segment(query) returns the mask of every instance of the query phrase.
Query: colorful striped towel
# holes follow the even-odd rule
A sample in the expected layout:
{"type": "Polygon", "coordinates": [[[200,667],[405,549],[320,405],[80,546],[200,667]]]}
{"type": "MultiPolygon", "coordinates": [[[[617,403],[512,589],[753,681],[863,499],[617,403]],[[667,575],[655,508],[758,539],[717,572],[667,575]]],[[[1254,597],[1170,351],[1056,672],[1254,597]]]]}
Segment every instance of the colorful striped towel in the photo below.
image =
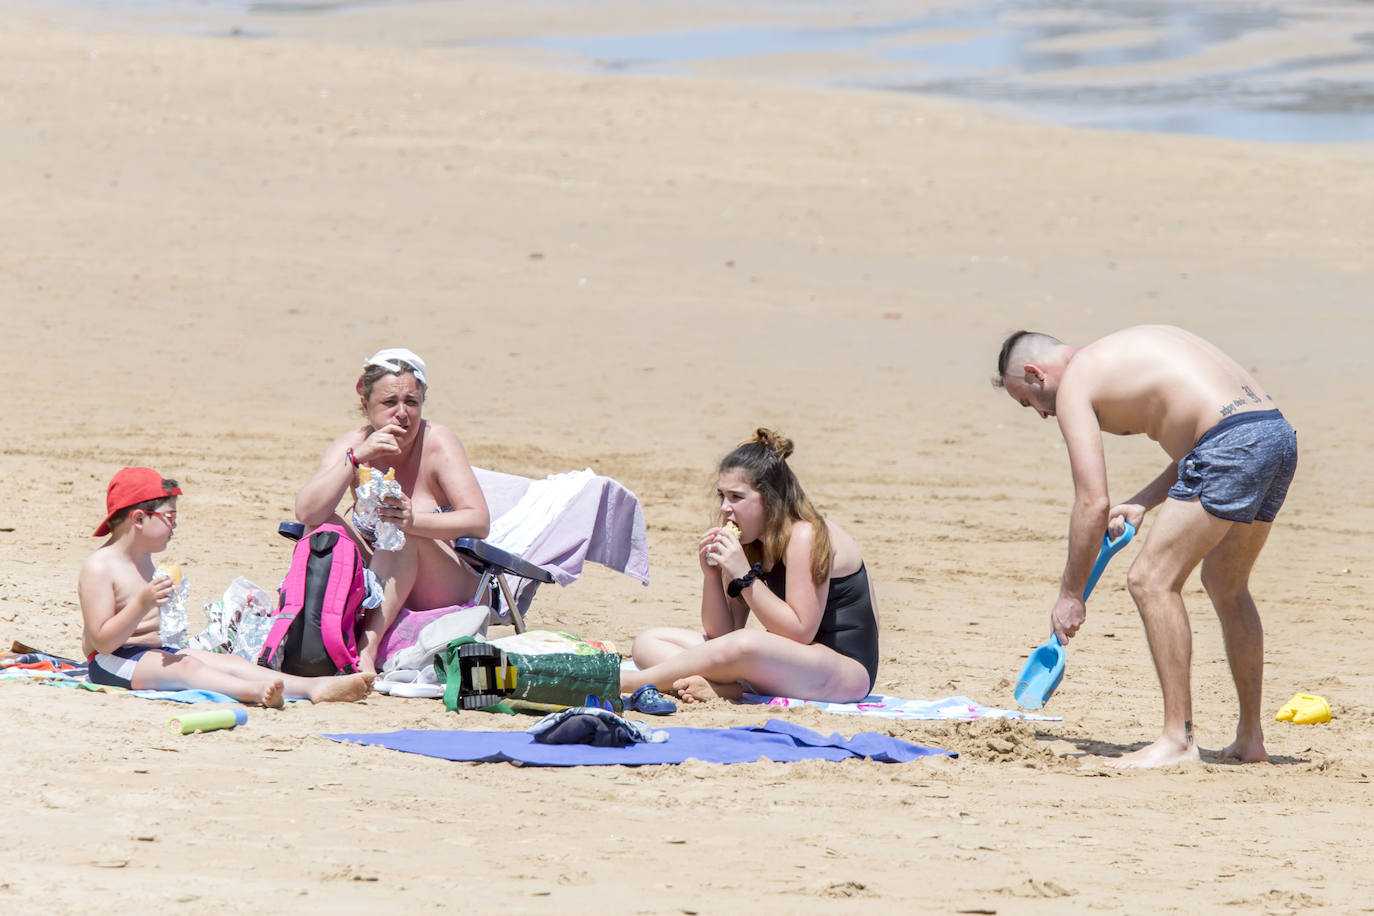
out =
{"type": "Polygon", "coordinates": [[[87,677],[88,668],[84,663],[36,652],[20,653],[6,652],[0,654],[0,680],[24,680],[34,683],[102,692],[127,694],[145,699],[157,699],[183,703],[239,703],[234,698],[210,690],[192,689],[173,691],[145,690],[128,690],[124,688],[94,684],[87,677]]]}

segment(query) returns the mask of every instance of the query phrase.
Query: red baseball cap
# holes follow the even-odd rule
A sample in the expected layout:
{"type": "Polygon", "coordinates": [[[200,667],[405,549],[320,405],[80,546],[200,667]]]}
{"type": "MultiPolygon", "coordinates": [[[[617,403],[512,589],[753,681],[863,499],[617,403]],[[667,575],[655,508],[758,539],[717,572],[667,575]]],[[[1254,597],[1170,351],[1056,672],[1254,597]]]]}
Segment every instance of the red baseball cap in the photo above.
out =
{"type": "Polygon", "coordinates": [[[150,499],[164,499],[182,494],[180,487],[164,488],[162,475],[150,468],[144,467],[127,467],[120,470],[112,479],[107,490],[107,517],[95,531],[93,536],[103,536],[110,532],[110,518],[119,511],[150,499]]]}

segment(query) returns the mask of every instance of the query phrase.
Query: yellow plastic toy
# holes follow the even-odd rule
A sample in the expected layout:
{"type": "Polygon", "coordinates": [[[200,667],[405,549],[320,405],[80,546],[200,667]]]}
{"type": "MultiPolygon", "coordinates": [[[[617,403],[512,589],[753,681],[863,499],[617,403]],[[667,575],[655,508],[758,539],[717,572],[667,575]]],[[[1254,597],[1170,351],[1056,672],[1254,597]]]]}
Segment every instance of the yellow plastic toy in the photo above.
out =
{"type": "Polygon", "coordinates": [[[1298,693],[1290,701],[1278,710],[1275,717],[1276,721],[1290,721],[1296,724],[1315,724],[1329,722],[1332,716],[1329,704],[1322,696],[1298,693]]]}

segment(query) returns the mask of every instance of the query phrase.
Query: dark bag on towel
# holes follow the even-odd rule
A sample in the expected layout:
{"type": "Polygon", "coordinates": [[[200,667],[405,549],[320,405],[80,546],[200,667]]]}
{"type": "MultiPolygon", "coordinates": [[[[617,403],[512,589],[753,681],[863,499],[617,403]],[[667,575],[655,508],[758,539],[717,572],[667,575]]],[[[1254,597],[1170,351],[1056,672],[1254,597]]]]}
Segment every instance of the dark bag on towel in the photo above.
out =
{"type": "Polygon", "coordinates": [[[558,717],[544,728],[532,733],[536,742],[547,744],[582,744],[600,747],[623,747],[640,741],[628,722],[604,710],[588,710],[584,712],[571,708],[553,715],[558,717]]]}

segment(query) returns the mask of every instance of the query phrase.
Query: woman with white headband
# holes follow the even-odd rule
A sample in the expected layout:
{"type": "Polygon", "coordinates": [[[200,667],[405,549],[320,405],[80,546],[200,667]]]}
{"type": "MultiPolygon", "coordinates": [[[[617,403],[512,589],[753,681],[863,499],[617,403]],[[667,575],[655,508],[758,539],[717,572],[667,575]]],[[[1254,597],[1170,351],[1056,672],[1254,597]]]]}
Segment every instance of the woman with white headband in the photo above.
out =
{"type": "Polygon", "coordinates": [[[383,349],[368,359],[356,385],[366,423],[336,438],[325,451],[316,471],[296,495],[295,516],[310,529],[330,521],[344,526],[353,535],[372,571],[383,584],[382,606],[367,613],[360,648],[360,671],[375,674],[377,648],[402,607],[420,611],[452,605],[473,596],[478,578],[458,558],[449,544],[462,536],[486,537],[489,529],[489,512],[460,440],[451,429],[420,417],[427,389],[424,360],[407,349],[383,349]],[[351,511],[342,519],[336,511],[345,493],[351,493],[362,465],[383,473],[392,468],[404,496],[382,502],[377,520],[394,524],[406,535],[405,545],[398,551],[373,550],[374,532],[356,525],[351,511]]]}

